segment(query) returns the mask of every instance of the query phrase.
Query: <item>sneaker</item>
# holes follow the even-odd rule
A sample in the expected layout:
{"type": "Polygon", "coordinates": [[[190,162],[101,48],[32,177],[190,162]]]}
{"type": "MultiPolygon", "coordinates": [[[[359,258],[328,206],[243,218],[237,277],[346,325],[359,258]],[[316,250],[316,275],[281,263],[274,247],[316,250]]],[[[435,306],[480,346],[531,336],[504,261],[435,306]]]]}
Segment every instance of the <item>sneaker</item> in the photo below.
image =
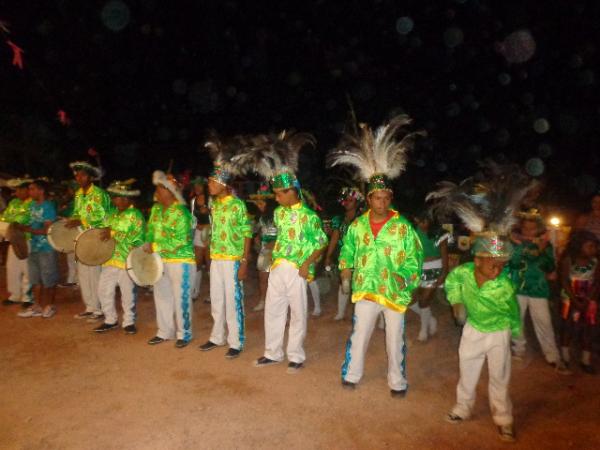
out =
{"type": "Polygon", "coordinates": [[[183,348],[187,346],[190,342],[189,340],[177,339],[175,345],[176,348],[183,348]]]}
{"type": "Polygon", "coordinates": [[[453,413],[449,413],[445,416],[445,420],[450,423],[455,424],[456,424],[460,423],[464,421],[464,418],[453,413]]]}
{"type": "Polygon", "coordinates": [[[560,360],[556,362],[550,362],[549,365],[553,367],[556,372],[557,373],[561,375],[571,375],[573,371],[570,371],[565,363],[561,360],[560,360]]]}
{"type": "Polygon", "coordinates": [[[102,313],[94,312],[96,313],[92,313],[91,316],[88,317],[86,321],[89,323],[94,323],[100,320],[103,320],[104,318],[104,314],[102,313]]]}
{"type": "Polygon", "coordinates": [[[300,370],[304,368],[304,364],[303,363],[289,362],[287,370],[288,375],[289,374],[295,374],[299,372],[300,370]]]}
{"type": "Polygon", "coordinates": [[[44,309],[42,315],[43,318],[49,318],[53,317],[56,313],[57,310],[55,306],[53,305],[47,305],[44,309]]]}
{"type": "Polygon", "coordinates": [[[9,306],[14,305],[20,303],[20,302],[9,299],[5,299],[7,300],[3,300],[2,303],[5,306],[9,306]]]}
{"type": "Polygon", "coordinates": [[[156,336],[152,338],[147,342],[150,345],[156,345],[164,342],[167,340],[157,336],[156,336]]]}
{"type": "Polygon", "coordinates": [[[254,366],[257,367],[265,367],[271,365],[280,363],[280,361],[278,361],[272,360],[263,356],[262,356],[254,362],[254,366]]]}
{"type": "Polygon", "coordinates": [[[355,390],[356,388],[356,383],[350,382],[343,379],[342,380],[341,384],[343,388],[350,390],[355,390]]]}
{"type": "Polygon", "coordinates": [[[94,332],[101,333],[106,332],[110,330],[114,329],[118,327],[118,323],[116,322],[112,324],[104,323],[99,326],[98,327],[93,329],[94,332]]]}
{"type": "Polygon", "coordinates": [[[225,357],[225,358],[230,359],[234,359],[240,356],[241,350],[232,348],[231,348],[226,352],[225,357]]]}
{"type": "Polygon", "coordinates": [[[79,313],[74,316],[75,319],[87,319],[91,317],[94,313],[92,312],[85,311],[80,313],[79,313]]]}
{"type": "Polygon", "coordinates": [[[587,364],[581,363],[580,366],[583,371],[584,372],[590,375],[595,375],[596,373],[595,367],[590,364],[587,364]]]}
{"type": "Polygon", "coordinates": [[[137,329],[135,325],[131,324],[131,325],[126,326],[122,329],[124,330],[125,334],[135,334],[137,333],[137,329]]]}
{"type": "Polygon", "coordinates": [[[321,310],[315,310],[312,312],[312,316],[315,317],[320,317],[321,315],[321,310]]]}
{"type": "Polygon", "coordinates": [[[21,306],[24,310],[25,309],[32,307],[34,304],[34,302],[28,301],[24,302],[22,302],[21,306]]]}
{"type": "Polygon", "coordinates": [[[421,328],[419,333],[417,339],[419,342],[425,342],[428,340],[428,336],[427,329],[421,328]]]}
{"type": "Polygon", "coordinates": [[[500,439],[506,442],[515,442],[515,436],[514,429],[512,425],[505,425],[503,426],[499,426],[498,429],[500,439]]]}
{"type": "Polygon", "coordinates": [[[251,310],[254,312],[258,312],[263,311],[265,306],[263,301],[261,301],[251,310]]]}
{"type": "Polygon", "coordinates": [[[334,316],[333,320],[336,321],[340,321],[344,319],[344,315],[336,314],[338,315],[334,316]]]}
{"type": "Polygon", "coordinates": [[[199,348],[202,351],[209,351],[217,347],[218,347],[218,345],[209,340],[204,344],[200,345],[199,348]]]}
{"type": "Polygon", "coordinates": [[[41,317],[42,315],[42,311],[36,307],[31,307],[23,311],[18,313],[17,315],[22,318],[41,317]]]}
{"type": "Polygon", "coordinates": [[[398,390],[391,389],[390,392],[392,398],[404,398],[406,395],[407,391],[406,389],[398,390]]]}

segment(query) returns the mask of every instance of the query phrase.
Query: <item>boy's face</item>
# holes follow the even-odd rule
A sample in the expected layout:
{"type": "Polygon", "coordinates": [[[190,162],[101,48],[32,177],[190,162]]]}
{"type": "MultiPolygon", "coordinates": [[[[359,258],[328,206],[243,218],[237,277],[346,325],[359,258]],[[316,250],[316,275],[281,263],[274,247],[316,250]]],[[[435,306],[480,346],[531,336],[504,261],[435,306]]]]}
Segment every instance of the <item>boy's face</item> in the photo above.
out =
{"type": "Polygon", "coordinates": [[[84,170],[80,170],[75,173],[75,179],[79,186],[84,189],[88,187],[91,183],[91,177],[88,172],[84,170]]]}
{"type": "Polygon", "coordinates": [[[589,258],[594,257],[597,255],[598,247],[595,241],[587,241],[583,243],[581,250],[582,250],[582,254],[589,258]]]}
{"type": "Polygon", "coordinates": [[[129,207],[132,203],[130,198],[121,196],[115,196],[111,198],[113,203],[119,211],[123,211],[129,207]]]}
{"type": "Polygon", "coordinates": [[[284,206],[291,206],[299,202],[299,198],[295,188],[282,189],[280,188],[275,188],[274,191],[275,199],[279,205],[284,206]]]}
{"type": "Polygon", "coordinates": [[[23,187],[19,187],[15,189],[15,197],[21,200],[25,200],[30,197],[29,196],[29,188],[30,187],[27,186],[23,187]]]}
{"type": "Polygon", "coordinates": [[[341,202],[342,205],[345,211],[351,211],[356,209],[357,207],[357,200],[354,198],[349,196],[341,202]]]}
{"type": "Polygon", "coordinates": [[[532,220],[523,220],[521,226],[521,234],[526,238],[532,239],[536,237],[537,237],[539,231],[539,227],[537,222],[532,220]]]}
{"type": "Polygon", "coordinates": [[[208,190],[210,195],[213,196],[217,196],[221,195],[226,192],[227,188],[228,187],[224,185],[219,183],[213,179],[209,177],[208,184],[208,190]]]}
{"type": "Polygon", "coordinates": [[[505,259],[489,257],[475,257],[474,260],[475,265],[475,269],[479,276],[486,280],[492,280],[498,277],[502,271],[506,263],[505,259]]]}
{"type": "Polygon", "coordinates": [[[156,187],[155,196],[157,201],[162,205],[167,205],[175,199],[174,195],[166,188],[165,187],[161,185],[157,185],[156,187]]]}
{"type": "Polygon", "coordinates": [[[371,193],[367,198],[370,209],[378,215],[382,216],[387,214],[387,210],[388,211],[391,204],[392,196],[391,191],[386,191],[380,190],[371,193]]]}
{"type": "Polygon", "coordinates": [[[29,185],[28,192],[28,196],[32,198],[34,201],[38,201],[43,200],[44,194],[44,190],[40,188],[37,184],[33,183],[29,185]]]}

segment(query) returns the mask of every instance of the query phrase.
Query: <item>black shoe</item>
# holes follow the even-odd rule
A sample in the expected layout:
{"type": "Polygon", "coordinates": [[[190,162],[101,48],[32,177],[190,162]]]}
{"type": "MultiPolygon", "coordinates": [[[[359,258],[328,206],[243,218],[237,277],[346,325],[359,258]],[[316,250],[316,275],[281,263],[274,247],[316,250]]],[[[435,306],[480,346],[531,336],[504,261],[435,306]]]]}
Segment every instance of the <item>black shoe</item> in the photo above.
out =
{"type": "Polygon", "coordinates": [[[34,304],[34,302],[26,301],[28,302],[22,302],[21,307],[24,309],[26,309],[33,306],[34,304]]]}
{"type": "Polygon", "coordinates": [[[405,397],[407,392],[406,389],[402,390],[392,390],[394,389],[390,390],[391,397],[396,398],[403,398],[405,397]]]}
{"type": "Polygon", "coordinates": [[[200,345],[199,348],[202,351],[209,351],[217,347],[218,347],[218,345],[209,340],[204,344],[200,345]]]}
{"type": "Polygon", "coordinates": [[[230,359],[234,359],[240,356],[241,350],[232,348],[229,348],[225,355],[225,358],[230,359]]]}
{"type": "Polygon", "coordinates": [[[2,304],[5,306],[9,306],[14,305],[20,303],[20,302],[15,301],[8,299],[4,300],[3,299],[2,304]]]}
{"type": "Polygon", "coordinates": [[[182,348],[186,347],[189,343],[190,341],[188,340],[178,339],[175,344],[175,347],[178,348],[182,348]]]}
{"type": "Polygon", "coordinates": [[[132,324],[125,327],[123,329],[126,335],[127,334],[136,334],[137,332],[136,326],[132,324]]]}
{"type": "Polygon", "coordinates": [[[303,363],[289,362],[288,366],[287,373],[292,374],[294,374],[300,371],[304,367],[303,363]]]}
{"type": "Polygon", "coordinates": [[[582,363],[580,364],[582,371],[590,375],[595,375],[596,373],[594,366],[582,363]]]}
{"type": "Polygon", "coordinates": [[[342,383],[342,387],[349,390],[353,390],[356,389],[356,383],[351,382],[344,380],[342,380],[341,385],[342,383]]]}
{"type": "Polygon", "coordinates": [[[275,364],[277,364],[281,361],[278,361],[272,360],[263,356],[254,362],[254,366],[257,367],[264,367],[275,364]]]}
{"type": "Polygon", "coordinates": [[[149,346],[150,345],[156,345],[165,342],[165,339],[162,338],[158,336],[156,336],[152,338],[148,341],[149,346]]]}
{"type": "Polygon", "coordinates": [[[96,328],[93,329],[94,332],[101,333],[106,332],[110,330],[114,329],[118,327],[118,323],[116,322],[112,324],[104,323],[96,328]]]}

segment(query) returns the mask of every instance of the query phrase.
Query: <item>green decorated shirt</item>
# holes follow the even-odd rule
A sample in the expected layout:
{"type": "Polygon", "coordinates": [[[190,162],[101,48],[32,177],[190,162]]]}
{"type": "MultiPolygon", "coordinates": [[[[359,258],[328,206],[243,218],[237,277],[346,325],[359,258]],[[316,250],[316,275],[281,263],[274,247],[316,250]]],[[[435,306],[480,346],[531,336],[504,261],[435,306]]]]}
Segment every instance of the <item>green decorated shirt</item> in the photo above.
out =
{"type": "Polygon", "coordinates": [[[109,196],[107,192],[98,186],[91,184],[85,193],[81,187],[75,194],[72,218],[81,220],[83,229],[96,228],[101,228],[106,226],[106,218],[112,213],[114,209],[109,196]]]}
{"type": "Polygon", "coordinates": [[[13,198],[9,203],[5,210],[0,214],[0,220],[5,222],[14,223],[18,223],[24,225],[28,224],[30,220],[30,205],[32,201],[31,199],[23,200],[17,198],[13,198]]]}
{"type": "Polygon", "coordinates": [[[518,294],[527,296],[547,299],[550,294],[550,290],[546,275],[555,269],[554,254],[553,248],[550,243],[542,250],[534,243],[525,241],[520,244],[514,246],[514,252],[509,264],[511,277],[518,294]]]}
{"type": "Polygon", "coordinates": [[[145,222],[142,212],[132,206],[121,212],[115,210],[107,219],[106,225],[110,227],[111,235],[116,243],[113,255],[109,261],[104,264],[106,266],[112,266],[125,269],[127,257],[130,251],[135,247],[142,245],[144,241],[145,222]]]}
{"type": "MultiPolygon", "coordinates": [[[[327,237],[322,227],[321,220],[315,212],[303,203],[299,202],[289,207],[280,206],[275,209],[274,216],[274,222],[277,229],[277,237],[272,256],[273,260],[272,269],[284,261],[290,262],[298,268],[317,250],[324,248],[328,243],[327,237]]],[[[311,264],[309,268],[309,280],[314,279],[315,265],[311,264]]]]}
{"type": "Polygon", "coordinates": [[[213,199],[211,203],[211,227],[210,258],[214,260],[239,260],[244,256],[245,238],[252,238],[252,228],[245,203],[238,198],[232,195],[227,195],[226,197],[213,199]]]}
{"type": "Polygon", "coordinates": [[[158,253],[165,262],[179,263],[183,262],[188,263],[195,263],[193,242],[192,215],[185,205],[175,202],[166,208],[159,204],[153,205],[148,222],[146,241],[152,244],[153,250],[158,253]]]}
{"type": "Polygon", "coordinates": [[[469,262],[457,267],[449,273],[445,281],[445,288],[448,301],[452,304],[463,304],[467,312],[467,322],[477,330],[484,333],[488,333],[510,329],[513,336],[520,336],[521,324],[519,306],[516,299],[514,286],[505,270],[495,279],[487,281],[479,288],[475,276],[475,266],[473,262],[469,262]]]}
{"type": "Polygon", "coordinates": [[[344,239],[340,254],[339,263],[340,270],[353,269],[352,288],[352,303],[364,300],[372,301],[399,312],[404,312],[411,301],[411,292],[419,285],[423,260],[423,253],[420,241],[412,225],[396,211],[392,211],[392,215],[380,230],[375,238],[371,230],[370,210],[357,218],[350,226],[344,239]]]}

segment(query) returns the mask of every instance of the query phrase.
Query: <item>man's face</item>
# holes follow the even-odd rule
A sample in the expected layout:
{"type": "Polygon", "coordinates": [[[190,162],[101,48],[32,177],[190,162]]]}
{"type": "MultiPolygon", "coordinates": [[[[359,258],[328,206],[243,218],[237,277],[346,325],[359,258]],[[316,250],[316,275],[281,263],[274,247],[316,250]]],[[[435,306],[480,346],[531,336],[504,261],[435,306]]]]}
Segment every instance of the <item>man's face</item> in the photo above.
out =
{"type": "Polygon", "coordinates": [[[30,197],[29,196],[29,187],[27,186],[25,187],[19,187],[15,189],[15,197],[21,200],[25,200],[30,197]]]}
{"type": "Polygon", "coordinates": [[[208,183],[208,190],[210,195],[213,196],[218,196],[224,193],[227,189],[227,187],[211,178],[209,178],[208,183]]]}
{"type": "Polygon", "coordinates": [[[91,179],[90,174],[83,170],[80,170],[75,173],[75,179],[81,188],[87,188],[91,183],[91,179]]]}
{"type": "Polygon", "coordinates": [[[391,204],[392,196],[391,192],[379,190],[374,192],[369,195],[367,200],[369,205],[370,209],[378,215],[386,215],[388,211],[391,204]]]}
{"type": "Polygon", "coordinates": [[[166,205],[171,203],[175,198],[174,196],[168,189],[161,185],[158,185],[156,188],[155,195],[158,202],[162,205],[166,205]]]}
{"type": "Polygon", "coordinates": [[[112,202],[119,211],[123,211],[129,207],[132,203],[130,198],[121,196],[115,196],[111,198],[112,202]]]}
{"type": "Polygon", "coordinates": [[[492,280],[498,277],[501,273],[506,263],[505,259],[496,258],[488,257],[474,257],[475,269],[482,278],[486,280],[492,280]]]}
{"type": "Polygon", "coordinates": [[[28,196],[32,198],[35,201],[39,201],[43,199],[44,191],[37,184],[33,183],[29,185],[28,192],[28,196]]]}
{"type": "Polygon", "coordinates": [[[284,206],[291,206],[298,203],[299,199],[296,190],[293,188],[284,189],[280,188],[276,188],[272,191],[274,191],[275,199],[279,205],[284,206]]]}

